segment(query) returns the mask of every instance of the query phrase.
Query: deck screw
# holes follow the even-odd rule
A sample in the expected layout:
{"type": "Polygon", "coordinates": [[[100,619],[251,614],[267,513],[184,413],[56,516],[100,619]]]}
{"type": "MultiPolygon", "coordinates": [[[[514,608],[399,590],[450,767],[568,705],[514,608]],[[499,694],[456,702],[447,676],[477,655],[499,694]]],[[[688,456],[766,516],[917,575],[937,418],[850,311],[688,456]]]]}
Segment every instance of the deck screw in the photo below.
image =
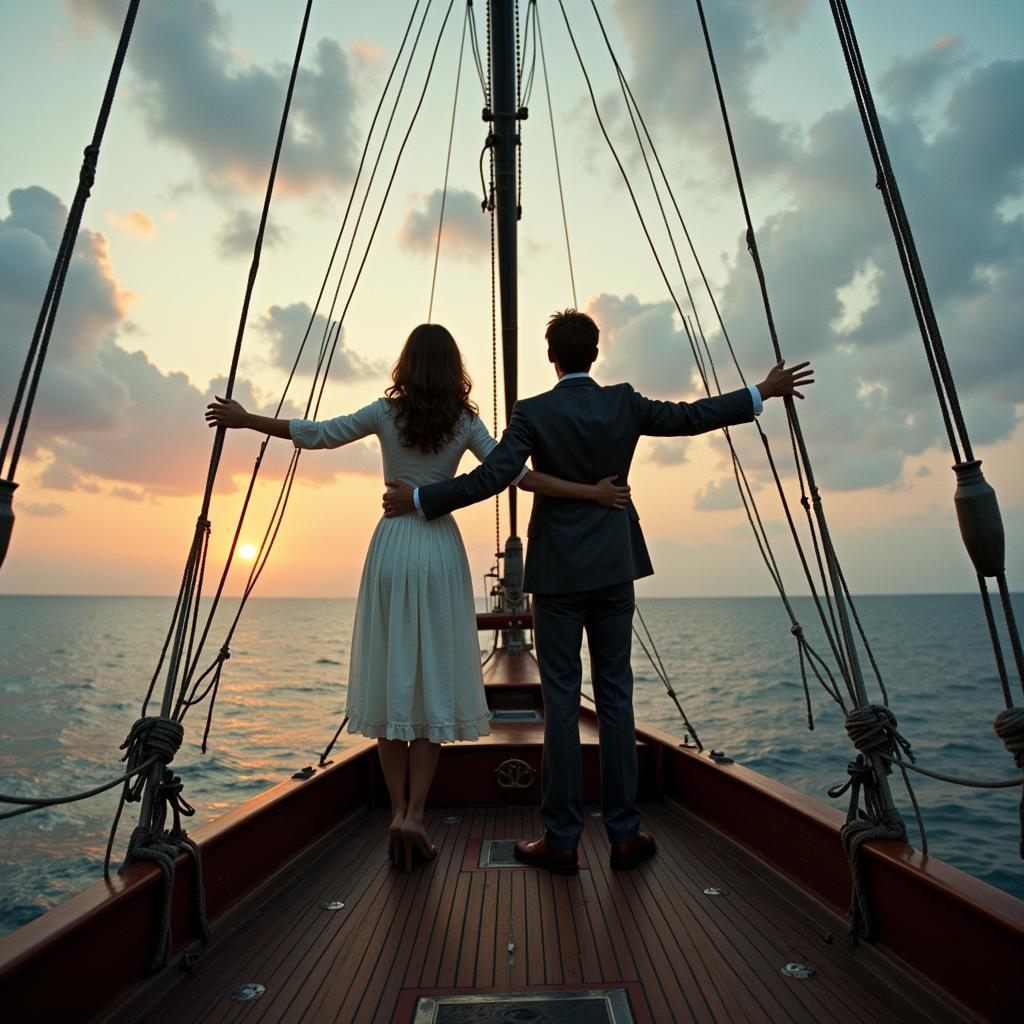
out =
{"type": "Polygon", "coordinates": [[[724,896],[728,894],[728,890],[718,887],[707,887],[702,890],[705,895],[713,897],[724,896]]]}
{"type": "Polygon", "coordinates": [[[252,1001],[258,999],[265,993],[266,989],[264,985],[255,982],[251,982],[237,988],[232,991],[230,998],[235,1001],[252,1001]]]}
{"type": "Polygon", "coordinates": [[[321,904],[321,909],[328,911],[336,911],[344,908],[345,905],[343,901],[337,900],[331,900],[321,904]]]}
{"type": "Polygon", "coordinates": [[[781,969],[781,973],[787,976],[799,979],[806,979],[816,975],[816,969],[810,965],[798,963],[788,963],[781,969]]]}

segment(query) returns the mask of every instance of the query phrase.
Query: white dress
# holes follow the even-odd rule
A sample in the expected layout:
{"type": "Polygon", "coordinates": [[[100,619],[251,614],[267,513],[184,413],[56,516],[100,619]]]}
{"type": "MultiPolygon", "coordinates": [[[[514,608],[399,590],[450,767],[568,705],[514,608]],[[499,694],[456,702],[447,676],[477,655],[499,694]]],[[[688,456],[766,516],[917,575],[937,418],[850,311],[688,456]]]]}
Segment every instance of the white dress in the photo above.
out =
{"type": "MultiPolygon", "coordinates": [[[[381,518],[370,541],[359,589],[352,641],[346,711],[349,733],[403,740],[425,738],[433,742],[476,739],[489,731],[470,569],[461,535],[451,514],[428,521],[416,512],[399,517],[381,518]]],[[[302,448],[335,448],[375,433],[380,440],[385,480],[405,481],[418,486],[452,478],[467,448],[482,462],[496,443],[478,416],[464,415],[451,441],[436,454],[402,446],[391,401],[382,398],[352,414],[322,421],[291,419],[289,429],[295,445],[302,448]]]]}

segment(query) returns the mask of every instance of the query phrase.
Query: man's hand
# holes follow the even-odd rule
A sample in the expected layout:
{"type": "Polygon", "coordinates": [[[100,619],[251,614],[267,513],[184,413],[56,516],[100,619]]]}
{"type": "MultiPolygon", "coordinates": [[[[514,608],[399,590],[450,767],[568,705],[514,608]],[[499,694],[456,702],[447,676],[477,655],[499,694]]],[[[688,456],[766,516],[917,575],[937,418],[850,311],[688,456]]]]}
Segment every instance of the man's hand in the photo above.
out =
{"type": "Polygon", "coordinates": [[[808,361],[802,362],[789,369],[784,368],[785,360],[780,360],[772,369],[764,380],[757,386],[763,400],[775,397],[795,396],[801,399],[805,396],[796,389],[814,383],[813,372],[808,361]]]}
{"type": "Polygon", "coordinates": [[[602,478],[594,487],[594,501],[604,507],[622,509],[627,507],[631,489],[628,485],[620,486],[614,484],[615,475],[602,478]]]}
{"type": "Polygon", "coordinates": [[[412,485],[398,481],[385,481],[387,489],[382,497],[382,501],[385,518],[392,518],[404,515],[415,511],[413,496],[414,489],[412,485]]]}
{"type": "Polygon", "coordinates": [[[208,404],[205,418],[210,427],[241,428],[247,427],[249,414],[239,402],[233,399],[225,399],[219,396],[215,396],[216,402],[208,404]]]}

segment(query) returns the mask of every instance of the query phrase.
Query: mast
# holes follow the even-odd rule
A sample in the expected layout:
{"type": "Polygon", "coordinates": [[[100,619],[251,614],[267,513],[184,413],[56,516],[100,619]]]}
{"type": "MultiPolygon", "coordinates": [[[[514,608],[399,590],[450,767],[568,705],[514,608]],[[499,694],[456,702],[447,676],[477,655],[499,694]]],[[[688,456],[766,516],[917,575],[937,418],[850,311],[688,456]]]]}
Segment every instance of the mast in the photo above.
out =
{"type": "MultiPolygon", "coordinates": [[[[516,191],[517,147],[519,143],[517,124],[519,114],[516,104],[516,0],[490,0],[492,109],[489,114],[492,125],[491,143],[494,156],[497,246],[506,421],[517,398],[517,227],[519,214],[516,191]]],[[[511,537],[517,536],[517,513],[516,488],[509,488],[509,520],[511,537]]]]}
{"type": "MultiPolygon", "coordinates": [[[[506,424],[517,398],[517,350],[518,328],[517,305],[517,228],[520,211],[517,200],[517,148],[520,144],[518,121],[527,115],[517,107],[516,0],[490,0],[491,109],[484,114],[493,126],[488,141],[494,157],[496,232],[506,424]]],[[[522,542],[517,533],[517,492],[515,487],[509,487],[509,533],[504,552],[504,570],[501,576],[502,609],[512,612],[526,611],[526,599],[522,589],[524,560],[522,542]]],[[[527,649],[522,628],[502,630],[503,647],[516,651],[527,649]]]]}

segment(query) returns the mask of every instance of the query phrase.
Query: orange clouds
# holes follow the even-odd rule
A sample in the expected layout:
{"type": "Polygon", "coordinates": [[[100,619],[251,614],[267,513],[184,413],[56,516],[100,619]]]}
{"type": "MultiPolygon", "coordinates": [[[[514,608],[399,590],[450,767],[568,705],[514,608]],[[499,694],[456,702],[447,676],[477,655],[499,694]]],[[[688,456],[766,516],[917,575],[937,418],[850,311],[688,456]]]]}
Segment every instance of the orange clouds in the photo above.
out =
{"type": "Polygon", "coordinates": [[[140,210],[134,209],[125,214],[121,214],[111,211],[106,214],[107,222],[130,236],[149,241],[157,235],[157,229],[152,219],[140,210]]]}

